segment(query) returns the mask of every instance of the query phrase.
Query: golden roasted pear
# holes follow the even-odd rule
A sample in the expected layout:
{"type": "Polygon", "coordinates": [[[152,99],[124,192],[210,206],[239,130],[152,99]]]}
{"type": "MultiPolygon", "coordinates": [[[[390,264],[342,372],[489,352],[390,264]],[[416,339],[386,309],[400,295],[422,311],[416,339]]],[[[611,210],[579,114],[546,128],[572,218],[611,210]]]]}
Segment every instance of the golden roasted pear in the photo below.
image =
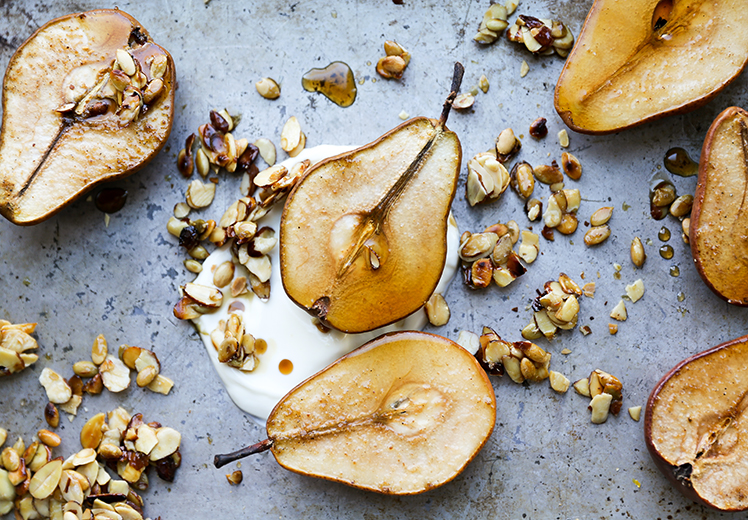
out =
{"type": "Polygon", "coordinates": [[[457,64],[452,89],[439,120],[420,117],[409,120],[366,146],[321,162],[307,173],[290,194],[285,204],[280,227],[280,268],[285,291],[292,300],[328,326],[346,332],[356,333],[368,331],[397,321],[420,309],[433,293],[444,267],[447,247],[446,238],[450,207],[455,193],[461,160],[461,146],[457,135],[446,128],[446,120],[462,76],[462,66],[457,64]]]}
{"type": "Polygon", "coordinates": [[[741,73],[748,59],[748,11],[744,0],[637,0],[631,1],[595,0],[579,37],[562,71],[555,90],[555,108],[569,127],[582,133],[603,134],[617,131],[668,115],[692,110],[705,103],[741,73]]]}
{"type": "Polygon", "coordinates": [[[692,210],[689,235],[692,255],[698,271],[705,283],[718,295],[732,304],[748,307],[748,221],[748,112],[738,107],[730,107],[721,113],[712,124],[705,139],[700,158],[698,181],[692,210]]]}
{"type": "Polygon", "coordinates": [[[495,424],[496,406],[493,388],[486,374],[472,355],[456,343],[440,336],[419,332],[400,332],[381,336],[350,353],[296,387],[277,404],[267,420],[267,439],[231,454],[215,456],[215,465],[219,467],[243,457],[270,449],[280,465],[294,472],[340,482],[355,487],[387,494],[416,494],[441,485],[453,479],[472,460],[488,439],[495,424]]]}
{"type": "Polygon", "coordinates": [[[686,359],[668,372],[652,391],[647,404],[645,418],[645,437],[650,454],[659,468],[676,487],[689,498],[724,511],[748,511],[748,380],[745,369],[748,365],[748,336],[743,336],[686,359]]]}
{"type": "Polygon", "coordinates": [[[154,157],[166,141],[172,126],[175,82],[174,62],[168,52],[153,42],[147,32],[134,18],[119,10],[98,10],[61,17],[49,22],[33,34],[14,54],[6,71],[3,84],[3,116],[0,134],[0,213],[16,224],[34,224],[49,217],[96,184],[130,174],[154,157]]]}

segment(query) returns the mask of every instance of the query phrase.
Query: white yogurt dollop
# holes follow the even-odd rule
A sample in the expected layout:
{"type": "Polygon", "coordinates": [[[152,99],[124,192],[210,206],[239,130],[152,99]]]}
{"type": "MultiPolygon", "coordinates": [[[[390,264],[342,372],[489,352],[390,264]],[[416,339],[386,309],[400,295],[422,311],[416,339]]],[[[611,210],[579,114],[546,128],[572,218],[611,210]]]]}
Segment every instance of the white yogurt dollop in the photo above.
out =
{"type": "MultiPolygon", "coordinates": [[[[272,263],[271,288],[269,300],[263,302],[251,292],[235,298],[231,297],[227,286],[222,290],[224,295],[221,307],[214,312],[202,315],[193,321],[198,329],[212,363],[233,402],[243,410],[261,419],[266,419],[277,402],[296,385],[354,349],[386,332],[402,330],[421,330],[428,321],[423,309],[394,324],[361,334],[347,334],[334,330],[322,333],[313,322],[312,317],[290,300],[283,289],[280,273],[279,248],[277,244],[269,255],[272,263]],[[258,366],[251,372],[243,372],[220,362],[209,335],[219,325],[219,321],[228,319],[230,306],[232,312],[242,312],[246,332],[267,342],[267,351],[259,356],[258,366]],[[278,366],[284,359],[294,364],[290,374],[282,374],[278,366]],[[243,311],[235,310],[239,301],[244,307],[243,311]]],[[[444,294],[458,267],[459,232],[454,218],[450,215],[448,230],[448,247],[446,264],[435,292],[444,294]]],[[[300,160],[309,159],[312,165],[328,157],[346,152],[356,147],[323,145],[304,150],[298,156],[280,163],[289,168],[300,160]]],[[[230,245],[216,249],[204,262],[202,271],[194,283],[213,287],[213,272],[218,265],[231,260],[230,245]]],[[[279,233],[282,203],[269,212],[260,222],[259,226],[270,226],[279,233]]],[[[236,263],[236,276],[249,276],[244,266],[236,263]]]]}

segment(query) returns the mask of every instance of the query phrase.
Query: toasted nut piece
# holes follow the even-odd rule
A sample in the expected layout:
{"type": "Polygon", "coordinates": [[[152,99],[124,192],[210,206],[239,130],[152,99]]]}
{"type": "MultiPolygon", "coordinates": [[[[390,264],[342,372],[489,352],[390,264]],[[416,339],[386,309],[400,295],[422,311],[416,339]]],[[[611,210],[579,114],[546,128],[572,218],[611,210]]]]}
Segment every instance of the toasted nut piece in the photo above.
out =
{"type": "Polygon", "coordinates": [[[513,189],[517,192],[519,196],[525,199],[529,198],[534,190],[535,180],[532,167],[528,163],[523,161],[515,164],[510,173],[510,182],[513,189]]]}
{"type": "Polygon", "coordinates": [[[62,471],[63,461],[59,459],[55,459],[44,465],[31,479],[29,486],[29,492],[35,499],[42,500],[50,496],[58,486],[62,475],[62,471]]]}
{"type": "Polygon", "coordinates": [[[44,444],[51,447],[56,447],[60,445],[61,441],[59,435],[46,429],[42,429],[37,432],[38,439],[44,444]]]}
{"type": "Polygon", "coordinates": [[[281,147],[284,151],[289,152],[298,146],[301,139],[301,128],[298,120],[295,116],[291,116],[286,122],[281,132],[281,147]]]}
{"type": "Polygon", "coordinates": [[[6,447],[2,452],[0,456],[0,461],[5,469],[10,472],[15,472],[20,466],[21,460],[20,456],[17,451],[10,447],[6,447]]]}
{"type": "Polygon", "coordinates": [[[68,384],[59,374],[48,368],[44,368],[39,378],[40,383],[44,388],[51,403],[60,404],[67,402],[72,397],[72,390],[68,384]]]}
{"type": "Polygon", "coordinates": [[[683,217],[689,214],[693,205],[693,201],[694,199],[692,195],[688,194],[677,197],[675,200],[674,200],[669,209],[671,215],[678,218],[683,217]]]}
{"type": "Polygon", "coordinates": [[[108,353],[107,343],[105,338],[103,334],[99,334],[94,340],[91,353],[91,357],[94,364],[99,365],[103,363],[108,353]]]}
{"type": "Polygon", "coordinates": [[[186,199],[187,203],[191,208],[198,209],[206,207],[210,205],[214,199],[216,186],[214,183],[202,183],[199,179],[194,179],[188,187],[186,194],[186,199]]]}
{"type": "Polygon", "coordinates": [[[539,252],[539,236],[536,234],[526,230],[521,231],[522,237],[522,243],[519,248],[518,253],[523,260],[529,264],[535,261],[539,252]]]}
{"type": "Polygon", "coordinates": [[[555,371],[549,371],[549,379],[551,388],[555,391],[559,393],[565,393],[568,391],[570,384],[570,380],[560,373],[555,371]]]}
{"type": "Polygon", "coordinates": [[[555,228],[561,223],[565,208],[562,208],[559,204],[560,200],[565,207],[565,197],[556,197],[555,194],[549,198],[548,205],[543,215],[544,225],[549,228],[555,228]]]}
{"type": "Polygon", "coordinates": [[[89,361],[78,361],[73,366],[73,370],[75,374],[81,377],[89,378],[92,377],[98,373],[98,368],[93,362],[89,361]]]}
{"type": "Polygon", "coordinates": [[[213,308],[218,307],[221,305],[223,295],[221,291],[215,288],[210,287],[193,283],[187,283],[184,288],[184,293],[201,305],[213,308]]]}
{"type": "Polygon", "coordinates": [[[269,77],[265,77],[256,82],[255,86],[258,92],[263,98],[268,99],[277,99],[280,95],[281,91],[279,86],[276,81],[269,77]]]}
{"type": "Polygon", "coordinates": [[[565,301],[562,305],[560,309],[556,312],[555,316],[559,321],[568,322],[572,321],[575,318],[579,311],[579,305],[577,300],[574,295],[570,295],[565,301]]]}
{"type": "Polygon", "coordinates": [[[214,272],[213,278],[213,282],[216,287],[222,288],[229,284],[233,279],[235,270],[235,266],[233,262],[229,260],[219,265],[214,272]]]}
{"type": "Polygon", "coordinates": [[[172,380],[160,374],[158,374],[154,380],[146,387],[153,392],[164,394],[162,395],[168,395],[170,391],[174,384],[172,380]]]}
{"type": "Polygon", "coordinates": [[[136,379],[136,383],[138,387],[144,387],[148,385],[155,379],[158,374],[158,369],[152,366],[147,366],[138,373],[136,379]]]}
{"type": "Polygon", "coordinates": [[[129,76],[136,74],[137,70],[135,63],[132,56],[124,49],[116,49],[116,61],[119,66],[123,72],[129,76]]]}
{"type": "Polygon", "coordinates": [[[198,274],[202,271],[202,265],[199,261],[192,259],[187,259],[182,262],[188,271],[193,273],[198,274]]]}
{"type": "Polygon", "coordinates": [[[460,110],[466,109],[471,107],[475,103],[475,98],[472,94],[468,92],[468,93],[459,94],[455,99],[452,105],[453,108],[460,110]]]}
{"type": "Polygon", "coordinates": [[[644,292],[644,284],[642,280],[638,279],[633,283],[625,287],[626,292],[628,296],[633,303],[637,302],[643,296],[644,292]]]}
{"type": "Polygon", "coordinates": [[[491,260],[487,258],[483,258],[474,262],[471,268],[471,281],[472,285],[478,288],[484,288],[489,286],[493,276],[493,270],[491,260]]]}
{"type": "Polygon", "coordinates": [[[520,384],[524,381],[524,377],[522,373],[520,360],[513,356],[504,356],[501,361],[507,375],[516,383],[520,384]]]}
{"type": "Polygon", "coordinates": [[[236,470],[230,474],[226,474],[226,477],[230,485],[237,485],[241,483],[243,479],[243,475],[241,470],[236,470]]]}
{"type": "Polygon", "coordinates": [[[109,354],[100,367],[100,372],[102,377],[102,381],[105,387],[110,391],[116,393],[124,390],[130,385],[130,370],[121,360],[109,354]]]}
{"type": "Polygon", "coordinates": [[[521,64],[520,71],[520,77],[523,78],[529,73],[530,69],[529,64],[525,61],[527,60],[523,60],[521,64]]]}
{"type": "Polygon", "coordinates": [[[54,403],[50,402],[46,406],[44,412],[44,416],[47,424],[53,428],[56,428],[59,424],[59,413],[54,403]]]}
{"type": "Polygon", "coordinates": [[[580,327],[580,333],[581,331],[584,336],[591,334],[591,328],[587,325],[583,325],[585,326],[580,327]]]}
{"type": "Polygon", "coordinates": [[[0,428],[0,447],[2,447],[5,443],[7,439],[7,430],[1,427],[0,428]]]}
{"type": "Polygon", "coordinates": [[[617,333],[618,329],[618,325],[613,323],[609,323],[608,328],[609,326],[609,332],[611,335],[615,335],[617,333]]]}
{"type": "Polygon", "coordinates": [[[557,327],[550,319],[546,311],[543,310],[541,311],[534,312],[533,317],[536,326],[546,338],[550,339],[554,336],[557,331],[557,327]]]}
{"type": "Polygon", "coordinates": [[[517,139],[511,128],[507,128],[501,132],[496,140],[496,148],[498,160],[503,163],[508,161],[512,156],[518,152],[521,147],[521,141],[517,139]]]}
{"type": "Polygon", "coordinates": [[[160,460],[172,454],[178,450],[181,442],[181,434],[177,431],[168,427],[161,427],[156,432],[158,442],[150,453],[150,460],[155,461],[160,460]]]}
{"type": "Polygon", "coordinates": [[[540,117],[533,121],[530,126],[529,131],[531,136],[537,139],[541,139],[547,136],[548,130],[547,125],[547,121],[544,117],[540,117]]]}
{"type": "Polygon", "coordinates": [[[562,189],[563,193],[566,200],[566,212],[574,213],[578,210],[581,203],[581,195],[579,189],[562,189]]]}
{"type": "Polygon", "coordinates": [[[587,282],[582,288],[582,294],[587,297],[592,298],[594,297],[595,290],[596,286],[595,282],[587,282]]]}
{"type": "Polygon", "coordinates": [[[462,242],[459,251],[459,255],[461,259],[468,262],[488,257],[491,253],[496,245],[499,237],[496,233],[489,232],[485,233],[476,233],[469,236],[466,240],[462,242]]]}
{"type": "Polygon", "coordinates": [[[610,220],[614,207],[602,207],[593,213],[593,214],[590,218],[590,224],[595,227],[604,225],[610,220]]]}
{"type": "Polygon", "coordinates": [[[658,207],[670,206],[676,198],[676,190],[672,183],[668,181],[661,181],[654,189],[651,194],[651,203],[658,207]]]}
{"type": "Polygon", "coordinates": [[[520,230],[518,224],[513,220],[509,220],[506,224],[512,243],[512,244],[516,244],[520,237],[520,230]]]}
{"type": "Polygon", "coordinates": [[[273,166],[276,161],[276,150],[275,146],[269,139],[265,138],[261,138],[252,143],[259,149],[259,154],[262,158],[269,166],[273,166]]]}
{"type": "Polygon", "coordinates": [[[643,266],[646,259],[646,254],[644,250],[643,245],[639,237],[635,237],[632,241],[630,249],[630,253],[632,261],[636,267],[640,268],[643,266]]]}
{"type": "Polygon", "coordinates": [[[602,393],[593,397],[589,407],[592,411],[591,422],[595,424],[602,424],[607,420],[612,400],[612,396],[610,394],[602,393]]]}
{"type": "Polygon", "coordinates": [[[584,237],[584,241],[587,246],[591,246],[600,244],[609,238],[611,231],[608,225],[604,225],[597,227],[593,227],[586,232],[584,237]]]}
{"type": "Polygon", "coordinates": [[[633,420],[638,422],[640,419],[641,411],[642,407],[640,406],[635,406],[637,407],[632,407],[628,408],[628,411],[630,416],[633,420]]]}
{"type": "Polygon", "coordinates": [[[564,235],[569,235],[574,233],[578,226],[578,220],[575,214],[571,213],[565,213],[562,215],[561,222],[554,228],[564,235]]]}
{"type": "Polygon", "coordinates": [[[544,165],[542,164],[537,166],[532,170],[535,177],[539,182],[550,185],[563,182],[563,173],[556,167],[552,165],[544,165]]]}
{"type": "MultiPolygon", "coordinates": [[[[558,138],[559,144],[562,148],[566,148],[570,145],[568,131],[567,133],[566,129],[563,129],[558,132],[558,138]]],[[[574,177],[569,176],[572,178],[574,177]]]]}
{"type": "Polygon", "coordinates": [[[465,330],[461,330],[456,341],[459,345],[472,354],[475,355],[475,354],[481,346],[480,341],[480,337],[476,334],[470,331],[465,330]]]}
{"type": "Polygon", "coordinates": [[[580,161],[572,154],[567,152],[563,152],[561,160],[564,172],[570,179],[575,180],[580,180],[582,172],[582,167],[580,161]]]}
{"type": "Polygon", "coordinates": [[[590,392],[589,383],[589,379],[585,378],[577,381],[572,385],[577,393],[583,396],[587,397],[591,397],[590,392]]]}
{"type": "MultiPolygon", "coordinates": [[[[71,398],[65,403],[59,405],[59,409],[70,415],[74,417],[77,413],[77,411],[82,402],[82,395],[73,394],[71,398]]],[[[68,418],[72,421],[72,417],[68,418]]]]}
{"type": "Polygon", "coordinates": [[[443,296],[439,293],[434,293],[426,303],[425,308],[429,322],[434,326],[443,326],[449,321],[450,315],[450,310],[443,296]]]}
{"type": "Polygon", "coordinates": [[[543,333],[539,329],[534,321],[523,328],[521,333],[522,337],[528,340],[532,340],[539,339],[543,337],[543,333]]]}
{"type": "Polygon", "coordinates": [[[90,448],[94,449],[98,448],[103,436],[103,432],[106,418],[106,414],[100,413],[88,420],[81,430],[80,437],[81,445],[85,448],[90,448]]]}
{"type": "Polygon", "coordinates": [[[625,321],[627,318],[627,313],[625,304],[623,300],[620,300],[618,304],[614,307],[610,314],[610,317],[616,320],[621,321],[625,321]]]}
{"type": "Polygon", "coordinates": [[[528,201],[526,205],[527,215],[528,219],[533,222],[537,220],[540,216],[542,212],[542,203],[537,199],[533,198],[528,201]]]}
{"type": "Polygon", "coordinates": [[[489,89],[489,82],[486,76],[485,75],[481,75],[479,79],[478,84],[479,87],[483,93],[487,93],[489,89]]]}

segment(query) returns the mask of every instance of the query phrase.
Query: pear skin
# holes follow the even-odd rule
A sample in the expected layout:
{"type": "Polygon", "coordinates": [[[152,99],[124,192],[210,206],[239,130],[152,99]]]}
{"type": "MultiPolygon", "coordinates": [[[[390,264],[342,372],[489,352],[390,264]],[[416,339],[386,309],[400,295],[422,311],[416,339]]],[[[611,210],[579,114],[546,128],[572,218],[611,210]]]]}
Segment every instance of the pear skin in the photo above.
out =
{"type": "Polygon", "coordinates": [[[662,0],[636,0],[629,2],[614,0],[595,0],[576,43],[560,75],[555,92],[555,108],[566,124],[575,131],[592,134],[604,134],[618,131],[669,115],[690,111],[706,103],[741,73],[748,60],[748,33],[742,29],[748,24],[748,13],[743,2],[736,0],[722,2],[662,0]]]}
{"type": "Polygon", "coordinates": [[[16,224],[33,224],[48,218],[97,184],[131,174],[144,165],[159,152],[171,130],[176,79],[173,59],[163,48],[155,44],[142,26],[132,17],[120,10],[98,10],[61,17],[51,21],[39,29],[19,48],[11,59],[3,81],[3,118],[0,133],[0,213],[16,224]],[[113,70],[118,51],[129,54],[141,75],[131,77],[121,74],[122,81],[132,82],[131,89],[123,92],[114,87],[113,70]],[[155,59],[165,64],[163,68],[151,69],[155,59]]]}
{"type": "Polygon", "coordinates": [[[472,355],[454,342],[440,336],[418,332],[400,332],[381,336],[350,353],[295,388],[280,401],[269,416],[267,424],[268,439],[234,454],[216,456],[217,467],[243,456],[270,449],[280,465],[294,472],[340,482],[354,487],[387,494],[415,494],[440,486],[454,478],[472,460],[489,438],[495,424],[496,406],[494,392],[486,374],[472,355]]]}

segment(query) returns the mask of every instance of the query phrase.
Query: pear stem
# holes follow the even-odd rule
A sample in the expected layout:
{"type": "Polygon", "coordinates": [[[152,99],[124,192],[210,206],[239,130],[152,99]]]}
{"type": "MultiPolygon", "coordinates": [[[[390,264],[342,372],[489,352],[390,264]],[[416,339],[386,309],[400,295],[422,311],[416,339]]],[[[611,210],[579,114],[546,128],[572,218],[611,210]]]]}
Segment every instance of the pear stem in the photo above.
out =
{"type": "Polygon", "coordinates": [[[442,113],[439,120],[441,127],[444,127],[446,123],[453,104],[461,85],[464,73],[464,67],[460,62],[456,62],[454,68],[451,90],[444,104],[442,113]]]}
{"type": "Polygon", "coordinates": [[[214,457],[214,464],[217,469],[227,464],[254,454],[261,453],[270,449],[273,445],[273,441],[269,439],[266,439],[257,443],[228,454],[219,454],[214,457]]]}

